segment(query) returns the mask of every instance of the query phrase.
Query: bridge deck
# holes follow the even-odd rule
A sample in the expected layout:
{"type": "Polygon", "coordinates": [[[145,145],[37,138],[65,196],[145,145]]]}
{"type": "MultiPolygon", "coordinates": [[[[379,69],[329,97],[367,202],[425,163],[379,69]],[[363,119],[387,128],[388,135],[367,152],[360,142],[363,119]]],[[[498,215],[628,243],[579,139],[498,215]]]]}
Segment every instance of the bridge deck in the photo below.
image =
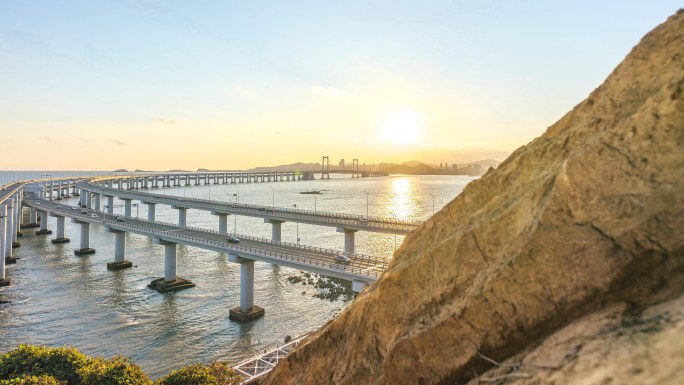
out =
{"type": "Polygon", "coordinates": [[[79,181],[76,185],[86,190],[118,197],[122,199],[133,199],[151,203],[157,203],[229,214],[249,216],[275,220],[304,223],[317,225],[339,227],[351,230],[359,230],[404,235],[410,232],[423,222],[418,221],[400,220],[392,218],[365,216],[352,214],[328,212],[234,203],[221,201],[181,197],[136,191],[115,189],[94,184],[87,181],[79,181]]]}
{"type": "Polygon", "coordinates": [[[388,259],[335,250],[275,241],[245,235],[235,234],[240,240],[239,244],[228,243],[227,237],[234,234],[162,222],[154,222],[128,217],[122,222],[116,220],[117,216],[43,200],[25,199],[24,204],[55,215],[73,218],[83,222],[103,225],[115,229],[143,235],[167,241],[236,255],[246,258],[299,269],[352,281],[358,280],[370,283],[378,279],[388,265],[388,259]],[[344,255],[350,257],[351,263],[347,264],[336,263],[335,256],[344,255]]]}

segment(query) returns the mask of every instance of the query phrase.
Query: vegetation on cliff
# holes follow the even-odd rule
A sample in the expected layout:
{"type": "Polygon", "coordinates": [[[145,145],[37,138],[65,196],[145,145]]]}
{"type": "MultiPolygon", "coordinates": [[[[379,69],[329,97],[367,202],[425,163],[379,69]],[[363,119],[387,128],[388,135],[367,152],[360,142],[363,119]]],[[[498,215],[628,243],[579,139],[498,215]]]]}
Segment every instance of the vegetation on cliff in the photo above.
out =
{"type": "Polygon", "coordinates": [[[116,356],[110,359],[86,356],[74,348],[65,347],[59,348],[41,347],[26,345],[22,345],[17,348],[0,356],[0,385],[235,385],[239,383],[240,377],[224,363],[216,362],[206,366],[196,364],[175,371],[157,381],[153,381],[137,366],[124,357],[116,356]]]}

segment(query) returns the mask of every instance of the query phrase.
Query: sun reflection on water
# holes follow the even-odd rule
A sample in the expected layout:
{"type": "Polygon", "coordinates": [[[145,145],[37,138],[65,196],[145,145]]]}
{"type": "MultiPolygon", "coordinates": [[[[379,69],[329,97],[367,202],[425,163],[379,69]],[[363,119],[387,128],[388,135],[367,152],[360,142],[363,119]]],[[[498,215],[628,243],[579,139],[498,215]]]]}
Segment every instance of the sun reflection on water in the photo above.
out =
{"type": "Polygon", "coordinates": [[[413,186],[410,179],[404,177],[392,180],[392,190],[389,210],[390,214],[398,219],[409,219],[411,213],[413,189],[413,186]]]}

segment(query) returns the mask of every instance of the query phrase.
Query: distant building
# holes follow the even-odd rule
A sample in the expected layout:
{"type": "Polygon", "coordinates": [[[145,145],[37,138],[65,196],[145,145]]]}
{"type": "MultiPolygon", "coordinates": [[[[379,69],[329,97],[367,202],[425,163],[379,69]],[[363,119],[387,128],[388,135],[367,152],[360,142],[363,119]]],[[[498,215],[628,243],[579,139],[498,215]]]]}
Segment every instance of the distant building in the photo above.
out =
{"type": "Polygon", "coordinates": [[[339,167],[340,169],[344,169],[345,167],[345,160],[343,159],[342,158],[339,162],[339,167]]]}

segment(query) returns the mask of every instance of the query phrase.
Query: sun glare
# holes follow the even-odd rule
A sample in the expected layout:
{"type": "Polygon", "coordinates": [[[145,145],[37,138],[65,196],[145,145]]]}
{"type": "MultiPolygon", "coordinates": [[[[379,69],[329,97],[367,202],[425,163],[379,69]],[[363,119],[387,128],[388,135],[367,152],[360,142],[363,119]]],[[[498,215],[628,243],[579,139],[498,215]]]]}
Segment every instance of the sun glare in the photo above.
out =
{"type": "Polygon", "coordinates": [[[394,143],[403,145],[413,143],[415,143],[420,133],[422,126],[422,117],[420,113],[410,109],[404,109],[389,113],[384,119],[380,129],[383,139],[394,143]]]}

